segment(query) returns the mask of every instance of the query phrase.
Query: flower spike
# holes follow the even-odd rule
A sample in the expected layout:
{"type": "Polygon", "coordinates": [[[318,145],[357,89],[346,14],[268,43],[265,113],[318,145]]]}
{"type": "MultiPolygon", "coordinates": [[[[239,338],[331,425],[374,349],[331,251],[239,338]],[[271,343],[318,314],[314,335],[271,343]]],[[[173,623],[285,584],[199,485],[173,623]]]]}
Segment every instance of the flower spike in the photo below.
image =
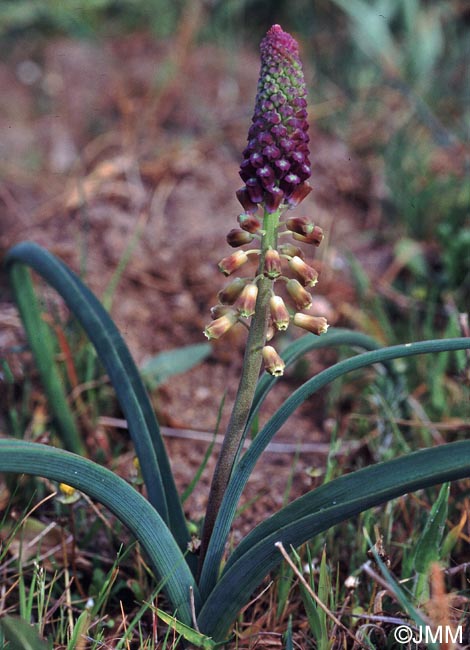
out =
{"type": "Polygon", "coordinates": [[[248,144],[244,151],[244,158],[239,174],[246,185],[237,195],[246,211],[253,212],[253,204],[264,203],[267,212],[275,212],[283,202],[288,203],[292,196],[296,205],[310,190],[306,182],[311,174],[308,145],[309,141],[308,131],[306,89],[297,42],[278,25],[273,25],[261,43],[261,68],[254,113],[248,136],[248,144]]]}
{"type": "Polygon", "coordinates": [[[210,338],[218,338],[231,328],[237,319],[251,330],[252,326],[265,338],[257,342],[258,353],[265,344],[263,354],[268,372],[279,376],[282,371],[277,353],[266,343],[275,333],[287,330],[292,320],[304,329],[318,333],[326,330],[327,320],[299,313],[293,318],[283,299],[275,293],[276,283],[284,285],[287,294],[297,313],[311,308],[312,302],[311,289],[317,284],[318,272],[304,260],[304,254],[297,242],[319,246],[323,238],[323,231],[305,216],[282,216],[298,205],[312,190],[308,180],[311,174],[309,155],[306,88],[296,40],[278,25],[273,25],[261,43],[261,67],[253,116],[239,172],[245,185],[235,193],[244,210],[237,218],[239,227],[230,229],[226,242],[234,248],[244,247],[256,239],[258,248],[254,249],[238,250],[220,261],[218,267],[225,276],[232,276],[246,264],[250,255],[260,257],[256,274],[233,279],[218,294],[219,303],[211,311],[213,321],[204,332],[210,338]],[[264,327],[255,326],[257,319],[264,319],[264,327]],[[292,237],[290,243],[286,243],[286,236],[292,237]]]}

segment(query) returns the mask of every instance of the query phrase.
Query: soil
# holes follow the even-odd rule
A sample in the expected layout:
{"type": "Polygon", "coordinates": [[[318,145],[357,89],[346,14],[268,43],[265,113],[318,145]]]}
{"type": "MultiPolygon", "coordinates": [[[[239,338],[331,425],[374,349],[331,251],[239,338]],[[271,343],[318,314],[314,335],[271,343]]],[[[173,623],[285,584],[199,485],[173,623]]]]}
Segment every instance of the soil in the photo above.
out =
{"type": "MultiPolygon", "coordinates": [[[[196,45],[183,29],[174,43],[158,43],[144,33],[98,43],[56,39],[42,46],[20,42],[0,65],[0,85],[4,89],[0,114],[0,196],[1,208],[0,252],[27,238],[46,247],[78,272],[85,270],[86,283],[101,297],[136,232],[140,232],[116,290],[111,312],[138,364],[162,351],[205,340],[201,332],[210,319],[209,310],[225,280],[217,270],[217,262],[230,252],[224,237],[241,211],[234,192],[241,186],[237,171],[252,112],[259,67],[257,51],[241,51],[236,54],[212,45],[196,45]]],[[[313,191],[297,213],[308,215],[325,230],[326,240],[316,253],[314,263],[322,274],[314,296],[318,313],[326,315],[332,325],[347,325],[354,296],[346,255],[352,251],[375,277],[384,271],[389,258],[364,232],[377,221],[376,179],[371,178],[366,166],[338,138],[311,126],[313,191]]],[[[167,444],[179,487],[186,488],[201,460],[208,443],[195,439],[191,431],[213,432],[223,390],[227,391],[220,430],[224,430],[235,394],[246,333],[241,326],[213,345],[212,357],[195,369],[167,381],[154,397],[161,423],[167,427],[167,444]],[[171,437],[174,429],[190,431],[185,439],[171,437]]],[[[238,527],[236,536],[282,505],[289,476],[296,465],[291,493],[295,497],[313,486],[309,466],[325,466],[325,446],[317,453],[303,451],[295,462],[295,453],[266,453],[252,477],[245,499],[257,499],[238,527]]],[[[307,402],[281,430],[277,440],[292,443],[327,443],[332,422],[327,416],[324,394],[307,402]]],[[[14,346],[24,341],[21,326],[4,277],[0,286],[0,343],[4,354],[15,360],[14,346]]],[[[263,419],[271,413],[301,381],[298,373],[288,372],[268,398],[263,419]]],[[[198,487],[186,506],[192,520],[202,518],[213,464],[211,460],[198,487]]],[[[336,358],[334,352],[310,354],[308,371],[311,375],[336,358]]],[[[58,299],[47,290],[48,301],[58,304],[58,299]]],[[[315,71],[306,69],[307,80],[311,81],[315,71]]]]}

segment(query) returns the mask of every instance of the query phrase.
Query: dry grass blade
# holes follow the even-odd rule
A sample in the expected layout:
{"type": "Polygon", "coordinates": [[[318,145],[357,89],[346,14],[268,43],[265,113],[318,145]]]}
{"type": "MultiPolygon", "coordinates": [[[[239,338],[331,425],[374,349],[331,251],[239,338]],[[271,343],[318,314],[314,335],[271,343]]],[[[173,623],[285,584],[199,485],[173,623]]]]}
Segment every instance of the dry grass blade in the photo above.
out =
{"type": "Polygon", "coordinates": [[[278,542],[274,544],[279,550],[285,560],[289,565],[309,594],[315,602],[335,624],[335,625],[339,627],[361,648],[367,648],[351,631],[347,629],[345,625],[337,618],[319,598],[312,589],[290,557],[281,542],[278,542]]]}

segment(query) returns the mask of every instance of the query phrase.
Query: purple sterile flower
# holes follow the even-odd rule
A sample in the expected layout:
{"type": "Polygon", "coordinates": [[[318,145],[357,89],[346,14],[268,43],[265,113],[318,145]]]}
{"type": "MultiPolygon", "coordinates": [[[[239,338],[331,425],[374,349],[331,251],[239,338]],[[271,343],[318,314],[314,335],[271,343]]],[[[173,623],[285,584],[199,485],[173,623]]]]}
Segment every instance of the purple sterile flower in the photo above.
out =
{"type": "Polygon", "coordinates": [[[246,200],[248,196],[251,204],[263,204],[269,213],[276,211],[282,202],[291,205],[290,197],[295,193],[297,203],[300,196],[304,193],[301,188],[311,174],[308,145],[309,139],[308,133],[306,89],[297,42],[278,25],[274,25],[267,33],[260,46],[261,56],[261,68],[254,113],[248,136],[248,144],[243,153],[244,158],[240,170],[240,175],[246,186],[245,193],[240,194],[244,201],[243,206],[248,211],[246,200]]]}

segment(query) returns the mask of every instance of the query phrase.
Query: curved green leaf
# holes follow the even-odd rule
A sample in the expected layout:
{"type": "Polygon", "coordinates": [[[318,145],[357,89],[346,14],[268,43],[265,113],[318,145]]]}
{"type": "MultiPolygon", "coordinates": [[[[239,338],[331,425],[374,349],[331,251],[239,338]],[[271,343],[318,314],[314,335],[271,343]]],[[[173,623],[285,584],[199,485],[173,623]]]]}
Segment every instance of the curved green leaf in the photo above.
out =
{"type": "MultiPolygon", "coordinates": [[[[332,347],[337,348],[341,346],[357,347],[367,350],[374,350],[382,347],[376,340],[371,337],[361,333],[341,328],[330,328],[327,333],[320,336],[316,336],[312,334],[307,334],[286,347],[281,356],[287,367],[291,365],[305,354],[313,350],[332,347]]],[[[263,373],[258,383],[246,428],[247,432],[250,428],[251,424],[265,398],[269,392],[277,382],[282,380],[267,373],[263,373]]],[[[394,381],[399,380],[391,364],[385,363],[386,368],[394,381]]]]}
{"type": "Polygon", "coordinates": [[[470,348],[470,338],[450,339],[426,341],[395,346],[363,353],[335,364],[306,382],[293,393],[289,397],[258,434],[243,457],[235,467],[219,511],[209,545],[201,574],[200,583],[201,595],[204,601],[215,585],[226,541],[236,510],[239,499],[255,465],[264,450],[278,430],[295,410],[299,406],[315,392],[343,374],[374,364],[387,362],[393,359],[421,354],[464,349],[470,348]]]}
{"type": "Polygon", "coordinates": [[[146,551],[157,574],[163,582],[163,587],[173,607],[177,609],[178,617],[186,624],[191,625],[190,598],[190,588],[194,589],[195,603],[199,604],[199,592],[193,576],[181,551],[163,519],[146,499],[121,478],[109,470],[91,461],[66,451],[40,444],[23,441],[1,439],[0,444],[0,472],[21,473],[44,477],[59,482],[65,483],[85,493],[108,508],[127,526],[146,551]]]}
{"type": "Polygon", "coordinates": [[[261,581],[282,559],[274,545],[278,540],[286,547],[296,547],[328,528],[365,510],[407,493],[439,483],[470,476],[470,441],[462,441],[412,453],[407,456],[371,466],[334,480],[299,498],[255,528],[240,544],[230,558],[216,586],[205,602],[198,617],[198,627],[216,640],[224,638],[230,625],[261,581]]]}
{"type": "Polygon", "coordinates": [[[16,616],[4,616],[0,621],[0,627],[3,631],[5,638],[9,643],[10,650],[52,650],[51,642],[41,639],[36,628],[20,617],[16,616]]]}
{"type": "Polygon", "coordinates": [[[186,548],[189,537],[183,512],[160,431],[151,404],[139,373],[124,341],[112,320],[97,298],[65,264],[40,246],[31,242],[24,242],[10,249],[5,259],[7,270],[11,272],[16,264],[28,265],[43,277],[62,297],[71,311],[79,321],[96,349],[98,355],[110,378],[127,421],[129,429],[140,463],[150,502],[154,506],[169,525],[182,550],[186,548]]]}

